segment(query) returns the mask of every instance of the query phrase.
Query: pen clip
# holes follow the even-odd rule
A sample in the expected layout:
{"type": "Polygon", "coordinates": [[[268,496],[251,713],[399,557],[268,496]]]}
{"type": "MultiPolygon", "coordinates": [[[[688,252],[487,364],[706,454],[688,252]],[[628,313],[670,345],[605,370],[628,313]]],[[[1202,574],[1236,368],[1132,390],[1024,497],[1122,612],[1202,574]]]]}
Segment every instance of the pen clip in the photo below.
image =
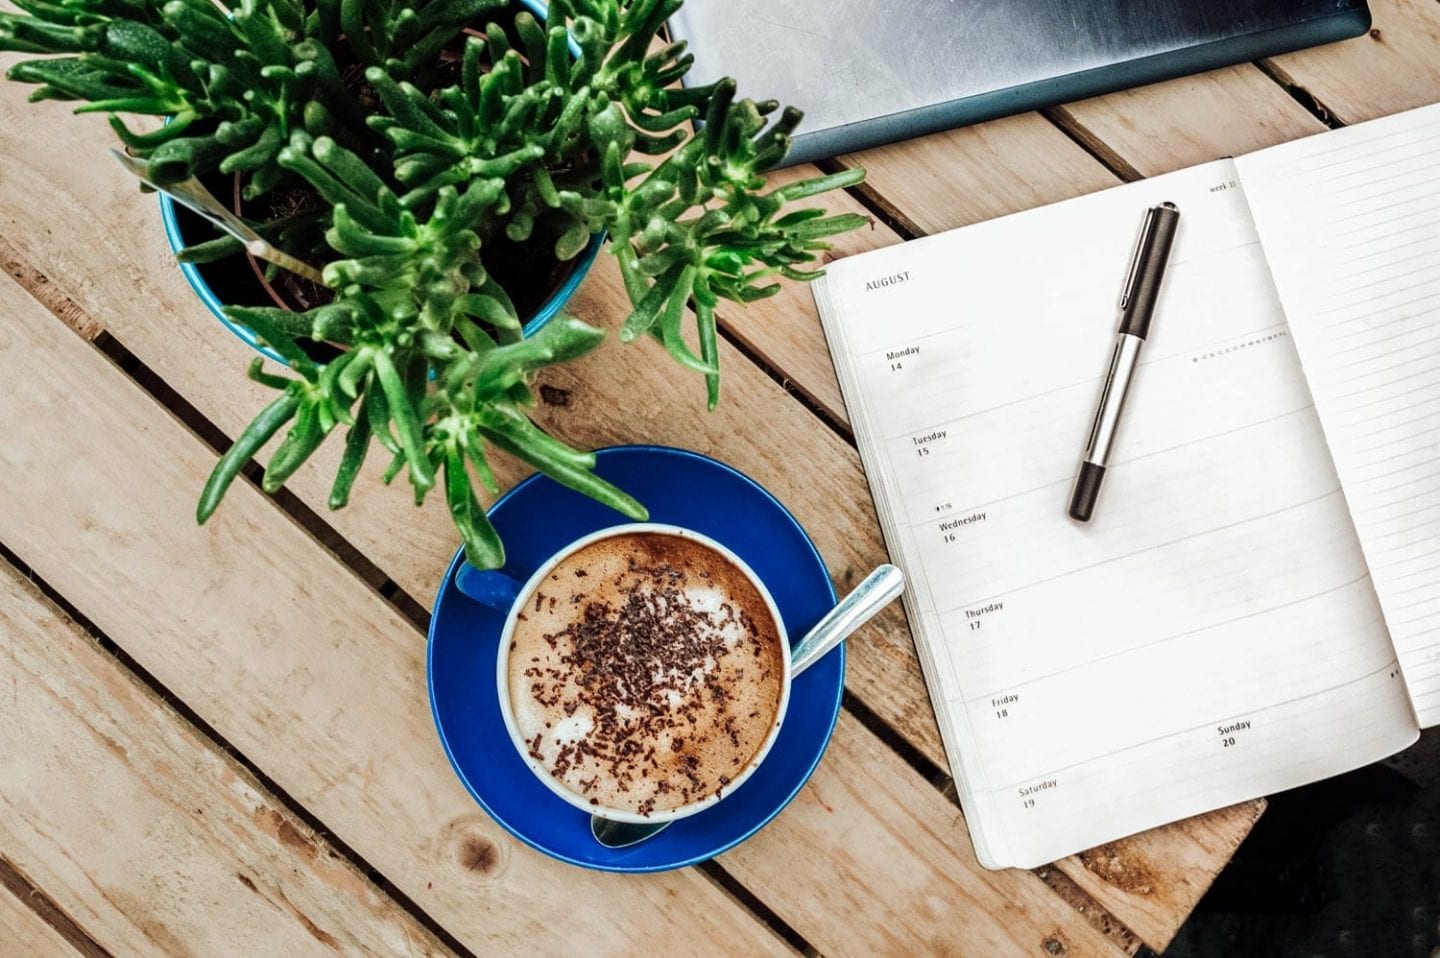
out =
{"type": "Polygon", "coordinates": [[[1159,207],[1151,207],[1147,211],[1136,239],[1126,278],[1122,287],[1118,308],[1123,311],[1129,303],[1138,280],[1142,256],[1147,244],[1148,237],[1155,224],[1157,214],[1159,207]]]}

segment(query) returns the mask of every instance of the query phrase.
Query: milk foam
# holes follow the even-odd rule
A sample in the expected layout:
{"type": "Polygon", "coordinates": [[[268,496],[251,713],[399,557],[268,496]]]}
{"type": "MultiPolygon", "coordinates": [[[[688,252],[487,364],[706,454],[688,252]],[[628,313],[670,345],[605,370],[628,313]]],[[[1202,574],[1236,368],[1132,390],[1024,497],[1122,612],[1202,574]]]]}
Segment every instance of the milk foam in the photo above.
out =
{"type": "Polygon", "coordinates": [[[566,787],[595,805],[642,813],[679,808],[720,792],[746,769],[767,738],[779,708],[784,669],[779,634],[766,602],[752,582],[722,555],[694,540],[650,532],[624,534],[592,543],[563,560],[527,598],[512,637],[507,677],[513,714],[529,753],[566,787]]]}

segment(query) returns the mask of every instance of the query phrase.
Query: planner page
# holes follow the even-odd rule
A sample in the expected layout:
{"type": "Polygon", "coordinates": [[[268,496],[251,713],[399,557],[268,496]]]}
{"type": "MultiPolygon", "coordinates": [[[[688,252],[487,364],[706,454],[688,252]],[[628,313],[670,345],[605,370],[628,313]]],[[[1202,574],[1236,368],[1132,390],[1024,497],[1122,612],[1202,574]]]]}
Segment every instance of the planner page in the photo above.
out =
{"type": "Polygon", "coordinates": [[[1401,749],[1418,735],[1374,590],[1232,162],[1222,161],[833,263],[816,295],[888,546],[908,576],[907,610],[949,758],[982,864],[1031,867],[1153,826],[1347,770],[1401,749]],[[1183,214],[1154,321],[1092,522],[1067,517],[1067,501],[1115,339],[1117,299],[1144,210],[1167,199],[1183,214]]]}
{"type": "Polygon", "coordinates": [[[1257,224],[1386,618],[1421,726],[1440,725],[1440,106],[1431,106],[1262,151],[1238,161],[1257,224]]]}

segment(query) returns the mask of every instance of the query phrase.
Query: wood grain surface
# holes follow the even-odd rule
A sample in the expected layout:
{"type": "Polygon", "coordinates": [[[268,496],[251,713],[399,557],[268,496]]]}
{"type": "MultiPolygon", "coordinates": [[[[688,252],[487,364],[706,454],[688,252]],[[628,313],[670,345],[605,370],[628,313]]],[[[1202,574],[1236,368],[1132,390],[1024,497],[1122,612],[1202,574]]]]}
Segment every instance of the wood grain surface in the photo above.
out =
{"type": "MultiPolygon", "coordinates": [[[[895,607],[852,640],[847,685],[855,703],[814,778],[784,815],[719,862],[729,889],[698,870],[638,878],[585,873],[537,855],[498,829],[462,791],[435,742],[424,691],[423,639],[405,599],[427,608],[457,539],[443,508],[413,509],[406,490],[380,488],[372,460],[345,511],[325,509],[339,448],[325,449],[291,481],[292,500],[272,502],[242,480],[206,529],[194,527],[192,505],[216,452],[267,400],[268,391],[242,377],[251,351],[206,314],[181,277],[159,231],[156,204],[102,156],[110,135],[98,117],[71,117],[63,104],[26,105],[24,87],[0,82],[0,269],[0,377],[27,387],[0,391],[0,418],[10,430],[0,455],[14,509],[0,511],[0,541],[113,640],[153,682],[186,704],[222,741],[190,724],[7,568],[0,568],[0,657],[15,694],[0,719],[0,856],[8,856],[95,940],[117,952],[215,953],[228,943],[247,953],[413,953],[543,951],[633,952],[636,941],[665,941],[678,952],[776,953],[802,943],[828,954],[1084,955],[1164,947],[1264,807],[1252,802],[1094,849],[1035,873],[980,870],[943,777],[944,757],[903,614],[895,607]],[[359,866],[309,830],[226,750],[233,748],[360,862],[359,866]],[[63,790],[68,800],[34,814],[34,789],[63,790]]],[[[887,245],[1440,99],[1440,7],[1431,0],[1372,0],[1376,30],[1364,38],[884,147],[833,161],[869,169],[865,186],[822,202],[871,215],[871,227],[841,239],[836,256],[887,245]]],[[[546,374],[539,420],[563,439],[588,447],[643,440],[693,448],[732,463],[772,489],[810,531],[842,590],[886,557],[809,290],[794,286],[748,309],[722,308],[724,397],[716,413],[703,411],[703,383],[653,348],[608,342],[596,354],[546,374]]],[[[613,262],[605,255],[570,306],[577,315],[613,330],[628,308],[613,262]]],[[[74,951],[32,908],[0,888],[0,926],[41,953],[74,951]]],[[[527,471],[509,463],[497,471],[508,486],[527,471]]]]}
{"type": "Polygon", "coordinates": [[[37,507],[0,511],[0,539],[160,682],[429,914],[476,953],[495,948],[524,948],[573,928],[574,915],[585,914],[584,935],[600,950],[619,952],[638,938],[675,941],[698,954],[706,941],[725,940],[759,954],[783,950],[774,935],[697,870],[628,878],[579,870],[544,857],[513,840],[478,809],[453,774],[435,740],[425,688],[423,635],[249,484],[236,484],[227,503],[228,521],[197,529],[192,499],[216,457],[162,407],[11,280],[0,276],[0,380],[30,382],[25,390],[0,390],[0,421],[24,425],[29,440],[0,446],[0,461],[12,497],[37,507]]]}
{"type": "Polygon", "coordinates": [[[309,955],[339,951],[421,956],[451,952],[264,790],[229,756],[210,744],[7,566],[0,569],[0,671],[9,681],[0,692],[0,850],[112,955],[153,951],[309,955]]]}
{"type": "Polygon", "coordinates": [[[13,895],[8,889],[0,888],[0,939],[17,954],[42,958],[77,958],[80,954],[50,925],[45,922],[29,903],[13,895]]]}
{"type": "Polygon", "coordinates": [[[1281,79],[1299,88],[1337,122],[1353,123],[1440,101],[1440,5],[1430,0],[1369,0],[1373,21],[1368,38],[1276,57],[1266,63],[1281,79]]]}

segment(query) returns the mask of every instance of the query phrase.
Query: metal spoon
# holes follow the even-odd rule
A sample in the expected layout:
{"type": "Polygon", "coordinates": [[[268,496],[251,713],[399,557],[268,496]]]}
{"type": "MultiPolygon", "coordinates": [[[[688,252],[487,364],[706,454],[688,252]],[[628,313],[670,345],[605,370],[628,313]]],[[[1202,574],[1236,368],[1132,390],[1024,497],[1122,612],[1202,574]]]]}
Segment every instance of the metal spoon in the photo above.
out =
{"type": "MultiPolygon", "coordinates": [[[[904,576],[895,565],[885,564],[873,571],[813,627],[793,648],[791,659],[791,681],[816,662],[902,593],[904,589],[904,576]]],[[[670,822],[653,824],[619,822],[592,815],[590,821],[592,835],[597,842],[610,848],[624,848],[650,838],[668,826],[670,822]]]]}
{"type": "Polygon", "coordinates": [[[195,177],[162,186],[149,179],[147,166],[136,158],[113,148],[111,152],[127,170],[147,185],[166,194],[242,242],[247,252],[306,278],[321,286],[326,285],[320,272],[313,267],[278,249],[265,240],[249,226],[228,210],[195,177]]]}

